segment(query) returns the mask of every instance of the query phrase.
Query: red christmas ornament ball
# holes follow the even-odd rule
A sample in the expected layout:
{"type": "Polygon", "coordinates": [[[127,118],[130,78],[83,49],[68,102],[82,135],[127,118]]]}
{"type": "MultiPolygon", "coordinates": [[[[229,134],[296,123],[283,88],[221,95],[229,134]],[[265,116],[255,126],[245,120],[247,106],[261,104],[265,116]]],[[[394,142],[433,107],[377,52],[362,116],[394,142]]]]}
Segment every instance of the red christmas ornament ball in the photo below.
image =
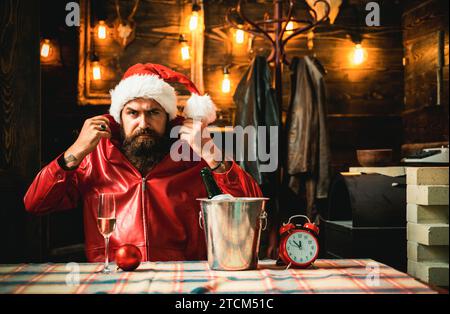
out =
{"type": "Polygon", "coordinates": [[[130,244],[123,244],[116,252],[115,258],[117,267],[125,271],[132,271],[136,269],[140,264],[142,259],[142,255],[138,247],[134,245],[130,244]]]}

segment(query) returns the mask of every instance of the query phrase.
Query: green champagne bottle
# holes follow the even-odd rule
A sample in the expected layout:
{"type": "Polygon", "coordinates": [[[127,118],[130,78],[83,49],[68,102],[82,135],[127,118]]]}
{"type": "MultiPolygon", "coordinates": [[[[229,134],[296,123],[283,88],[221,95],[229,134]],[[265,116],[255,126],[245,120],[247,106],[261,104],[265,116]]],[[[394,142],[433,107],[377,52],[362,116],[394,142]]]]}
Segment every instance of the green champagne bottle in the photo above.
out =
{"type": "Polygon", "coordinates": [[[201,171],[200,173],[205,187],[207,191],[208,196],[207,194],[208,199],[212,199],[214,196],[218,195],[223,194],[222,190],[219,187],[213,177],[210,169],[206,167],[204,167],[201,171]]]}

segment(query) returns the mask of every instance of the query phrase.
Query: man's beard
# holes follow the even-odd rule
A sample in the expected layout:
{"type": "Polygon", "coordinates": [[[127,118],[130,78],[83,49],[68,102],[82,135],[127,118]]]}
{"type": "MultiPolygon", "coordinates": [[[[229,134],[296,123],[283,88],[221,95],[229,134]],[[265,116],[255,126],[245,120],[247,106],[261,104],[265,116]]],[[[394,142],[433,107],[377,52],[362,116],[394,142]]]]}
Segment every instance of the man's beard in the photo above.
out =
{"type": "Polygon", "coordinates": [[[171,144],[170,138],[167,133],[161,136],[154,131],[148,128],[144,129],[139,129],[136,133],[129,137],[126,137],[122,125],[121,127],[121,134],[123,141],[122,146],[122,150],[124,154],[134,167],[143,175],[145,175],[169,153],[171,144]],[[144,137],[144,134],[149,135],[144,137]]]}

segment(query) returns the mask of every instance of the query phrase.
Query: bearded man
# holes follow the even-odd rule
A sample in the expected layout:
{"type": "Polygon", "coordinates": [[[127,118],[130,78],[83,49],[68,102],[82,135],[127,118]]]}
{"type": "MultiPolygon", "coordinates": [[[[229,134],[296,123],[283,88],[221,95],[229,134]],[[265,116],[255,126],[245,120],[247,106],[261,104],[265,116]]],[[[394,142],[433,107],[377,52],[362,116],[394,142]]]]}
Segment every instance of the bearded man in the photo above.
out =
{"type": "Polygon", "coordinates": [[[108,259],[114,259],[115,252],[123,243],[133,244],[140,249],[144,261],[206,260],[206,244],[204,234],[198,224],[200,205],[196,199],[207,195],[199,171],[204,167],[210,167],[214,178],[223,192],[238,197],[261,197],[261,192],[255,181],[232,160],[222,161],[216,160],[217,148],[211,145],[211,137],[202,138],[199,145],[195,139],[207,125],[215,120],[215,107],[208,95],[200,96],[198,90],[188,78],[163,66],[148,63],[135,65],[126,71],[120,83],[111,92],[110,115],[97,116],[86,120],[76,141],[66,151],[40,171],[26,193],[24,200],[26,209],[32,213],[39,214],[76,207],[79,200],[83,202],[86,258],[90,262],[100,262],[104,260],[105,242],[97,227],[98,193],[114,193],[116,206],[116,227],[109,240],[108,259]],[[176,161],[171,158],[170,151],[174,140],[169,135],[173,126],[180,126],[179,136],[199,158],[200,161],[176,161]],[[168,82],[182,83],[192,94],[184,111],[187,118],[177,117],[177,104],[175,90],[168,82]],[[202,126],[195,128],[194,117],[202,117],[202,126]],[[204,149],[207,144],[214,149],[204,149]]]}

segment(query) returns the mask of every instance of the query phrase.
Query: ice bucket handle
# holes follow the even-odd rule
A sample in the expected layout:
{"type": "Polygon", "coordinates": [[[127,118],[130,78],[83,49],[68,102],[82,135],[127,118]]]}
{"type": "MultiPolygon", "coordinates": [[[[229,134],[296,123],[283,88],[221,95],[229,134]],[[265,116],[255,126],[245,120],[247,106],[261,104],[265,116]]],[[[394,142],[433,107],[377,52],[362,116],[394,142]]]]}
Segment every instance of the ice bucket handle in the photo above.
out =
{"type": "Polygon", "coordinates": [[[265,231],[267,227],[267,216],[268,216],[266,212],[267,211],[263,211],[260,216],[260,219],[264,221],[264,228],[263,226],[262,231],[265,231]]]}
{"type": "MultiPolygon", "coordinates": [[[[264,221],[264,228],[263,226],[262,231],[265,231],[267,227],[267,215],[266,211],[263,211],[260,216],[259,218],[264,221]]],[[[199,226],[202,230],[204,229],[202,221],[202,212],[200,209],[199,214],[199,226]]]]}
{"type": "Polygon", "coordinates": [[[199,213],[199,225],[202,230],[205,228],[203,228],[202,217],[202,210],[200,210],[199,213]]]}

